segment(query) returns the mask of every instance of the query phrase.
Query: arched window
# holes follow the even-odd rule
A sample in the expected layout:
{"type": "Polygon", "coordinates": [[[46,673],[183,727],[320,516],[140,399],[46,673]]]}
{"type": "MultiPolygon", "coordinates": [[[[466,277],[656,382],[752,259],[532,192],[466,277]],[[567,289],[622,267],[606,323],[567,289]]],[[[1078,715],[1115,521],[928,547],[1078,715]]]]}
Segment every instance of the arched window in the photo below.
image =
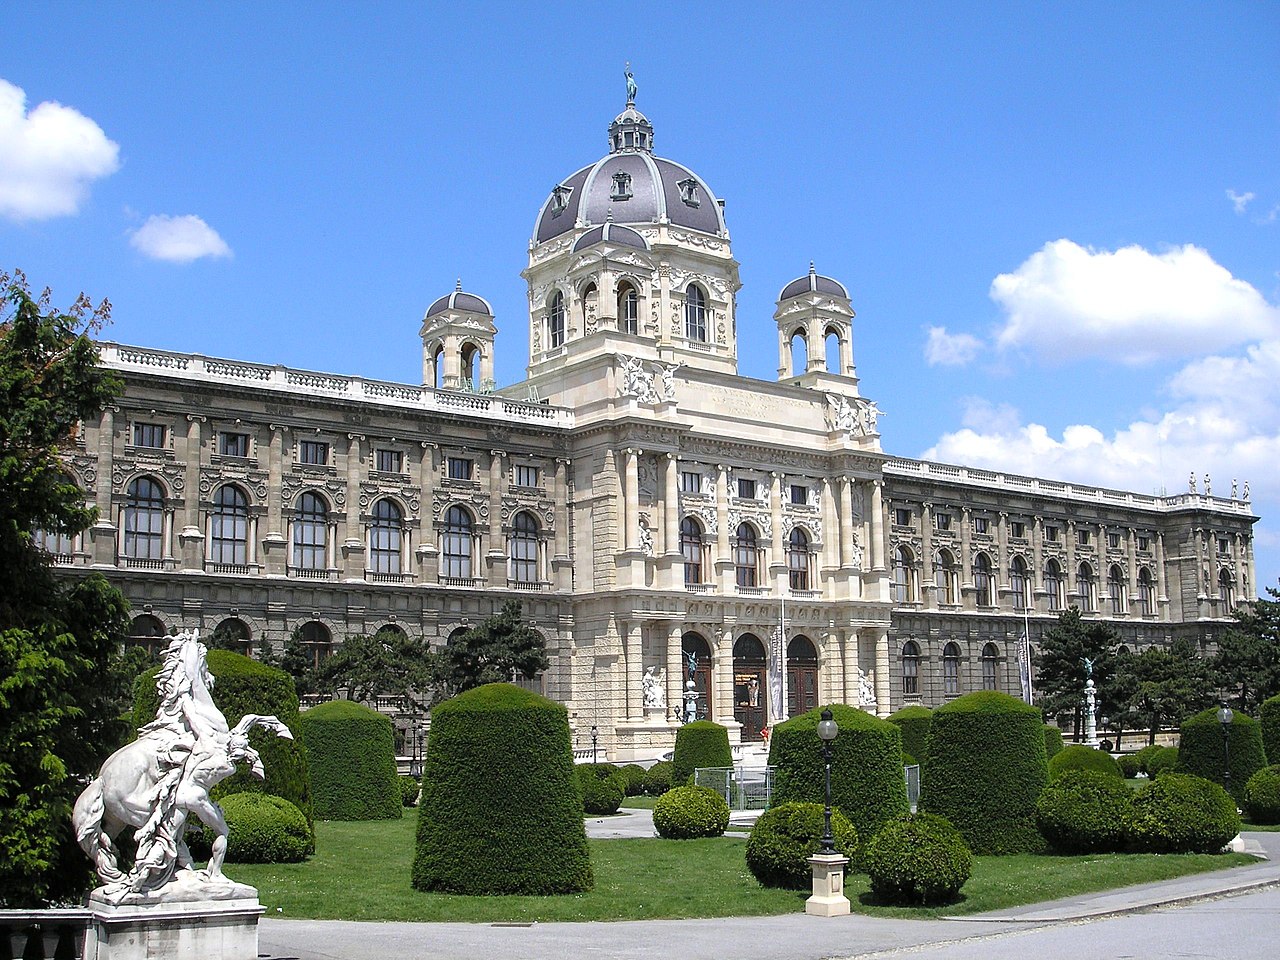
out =
{"type": "Polygon", "coordinates": [[[695,284],[689,284],[685,292],[685,312],[686,338],[693,341],[706,342],[707,338],[707,302],[705,293],[695,284]]]}
{"type": "Polygon", "coordinates": [[[402,571],[402,545],[403,515],[398,505],[389,499],[384,498],[377,501],[373,509],[369,531],[369,547],[370,569],[374,574],[399,575],[402,571]]]}
{"type": "Polygon", "coordinates": [[[534,516],[527,511],[520,511],[513,517],[509,548],[509,577],[513,582],[530,584],[539,582],[538,556],[539,544],[539,525],[534,516]]]}
{"type": "Polygon", "coordinates": [[[893,602],[898,604],[914,602],[916,598],[915,591],[915,582],[914,557],[910,549],[905,546],[898,546],[894,552],[892,583],[892,592],[893,602]]]}
{"type": "Polygon", "coordinates": [[[1095,608],[1094,579],[1092,569],[1088,563],[1080,563],[1077,572],[1077,594],[1080,610],[1084,612],[1092,612],[1095,608]]]}
{"type": "Polygon", "coordinates": [[[1045,574],[1045,586],[1049,611],[1056,612],[1063,610],[1063,579],[1061,567],[1056,560],[1051,559],[1046,563],[1045,574]]]}
{"type": "Polygon", "coordinates": [[[216,645],[224,649],[229,649],[247,656],[250,654],[251,642],[251,632],[247,624],[238,618],[232,617],[219,622],[212,633],[210,639],[210,646],[216,645]]]}
{"type": "Polygon", "coordinates": [[[1235,586],[1234,579],[1230,570],[1224,567],[1220,571],[1218,578],[1218,587],[1219,599],[1224,606],[1225,610],[1233,610],[1235,586]]]}
{"type": "Polygon", "coordinates": [[[936,552],[934,559],[934,579],[937,591],[937,599],[940,604],[953,605],[957,603],[957,574],[955,561],[951,552],[944,548],[936,552]]]}
{"type": "Polygon", "coordinates": [[[960,649],[956,643],[950,642],[944,646],[942,659],[943,665],[943,691],[945,696],[956,696],[959,692],[959,671],[960,649]]]}
{"type": "Polygon", "coordinates": [[[983,648],[981,659],[982,677],[982,689],[987,690],[999,690],[999,650],[995,643],[987,643],[983,648]]]}
{"type": "Polygon", "coordinates": [[[35,529],[32,534],[34,544],[51,556],[52,560],[59,563],[69,563],[73,561],[74,543],[74,538],[71,534],[52,532],[40,529],[35,529]]]}
{"type": "Polygon", "coordinates": [[[565,305],[563,296],[558,290],[553,296],[550,302],[547,315],[548,335],[548,344],[550,349],[556,349],[564,345],[565,337],[565,305]]]}
{"type": "MultiPolygon", "coordinates": [[[[684,658],[680,688],[684,690],[684,681],[689,679],[689,656],[694,655],[694,668],[692,678],[695,684],[694,691],[698,694],[697,707],[698,719],[712,719],[712,660],[710,647],[705,639],[699,633],[689,632],[682,635],[681,648],[684,658]]],[[[683,702],[679,705],[683,710],[683,702]]]]}
{"type": "Polygon", "coordinates": [[[323,661],[332,653],[332,640],[330,630],[322,623],[314,620],[304,623],[298,630],[298,636],[308,653],[313,668],[318,668],[323,661]]]}
{"type": "Polygon", "coordinates": [[[218,488],[213,497],[209,523],[209,560],[215,564],[245,566],[247,562],[249,508],[247,495],[237,486],[227,484],[218,488]]]}
{"type": "Polygon", "coordinates": [[[143,648],[153,657],[157,657],[164,653],[169,641],[164,625],[159,618],[149,614],[142,614],[132,619],[126,642],[129,645],[143,648]]]}
{"type": "Polygon", "coordinates": [[[702,566],[703,548],[703,527],[695,517],[687,516],[680,523],[680,541],[684,562],[684,583],[689,584],[701,584],[703,572],[702,566]]]}
{"type": "Polygon", "coordinates": [[[825,354],[825,366],[828,373],[842,374],[841,363],[841,338],[839,332],[834,328],[828,328],[824,334],[825,354]]]}
{"type": "Polygon", "coordinates": [[[1010,568],[1010,585],[1013,597],[1013,604],[1014,610],[1020,612],[1024,611],[1029,607],[1028,580],[1028,568],[1024,558],[1018,556],[1013,558],[1010,568]]]}
{"type": "Polygon", "coordinates": [[[639,333],[639,299],[636,289],[630,284],[625,282],[619,285],[618,302],[618,322],[620,331],[625,333],[634,335],[639,333]]]}
{"type": "Polygon", "coordinates": [[[908,640],[903,646],[901,655],[902,675],[902,690],[904,697],[919,697],[920,648],[914,640],[908,640]]]}
{"type": "Polygon", "coordinates": [[[305,492],[299,499],[294,521],[293,552],[293,564],[296,569],[316,571],[326,570],[328,566],[327,535],[328,531],[328,510],[326,502],[317,493],[305,492]]]}
{"type": "Polygon", "coordinates": [[[478,386],[475,367],[475,361],[480,352],[476,345],[468,342],[461,348],[461,375],[463,379],[462,387],[467,390],[475,390],[478,386]]]}
{"type": "Polygon", "coordinates": [[[974,558],[973,574],[975,593],[975,602],[977,606],[983,607],[992,606],[992,564],[990,558],[984,553],[980,553],[974,558]]]}
{"type": "Polygon", "coordinates": [[[124,533],[123,544],[124,556],[130,559],[160,561],[163,556],[164,500],[163,488],[153,478],[143,476],[134,480],[127,489],[124,510],[124,533]]]}
{"type": "Polygon", "coordinates": [[[1112,565],[1109,570],[1107,583],[1110,608],[1110,614],[1119,615],[1125,613],[1125,579],[1123,571],[1119,565],[1112,565]]]}
{"type": "Polygon", "coordinates": [[[472,579],[473,533],[473,522],[470,513],[463,507],[454,504],[446,513],[442,550],[442,575],[449,578],[472,579]]]}
{"type": "Polygon", "coordinates": [[[1155,593],[1152,575],[1148,568],[1144,567],[1139,570],[1138,577],[1138,611],[1141,616],[1152,616],[1155,610],[1155,593]]]}
{"type": "Polygon", "coordinates": [[[796,636],[788,643],[786,652],[788,713],[793,717],[817,708],[818,703],[818,659],[816,650],[811,640],[804,636],[796,636]]]}
{"type": "Polygon", "coordinates": [[[433,379],[432,386],[437,389],[441,388],[444,372],[444,350],[443,345],[438,345],[433,353],[432,366],[432,373],[433,379]]]}
{"type": "Polygon", "coordinates": [[[792,334],[790,340],[790,348],[791,370],[793,376],[798,376],[806,372],[808,363],[808,343],[803,329],[797,329],[792,334]]]}
{"type": "Polygon", "coordinates": [[[788,539],[788,556],[789,582],[791,590],[806,591],[811,590],[811,558],[809,538],[803,529],[797,526],[791,532],[788,539]]]}
{"type": "Polygon", "coordinates": [[[756,587],[758,583],[759,552],[756,532],[749,523],[743,523],[738,526],[735,536],[734,554],[736,582],[738,587],[756,587]]]}

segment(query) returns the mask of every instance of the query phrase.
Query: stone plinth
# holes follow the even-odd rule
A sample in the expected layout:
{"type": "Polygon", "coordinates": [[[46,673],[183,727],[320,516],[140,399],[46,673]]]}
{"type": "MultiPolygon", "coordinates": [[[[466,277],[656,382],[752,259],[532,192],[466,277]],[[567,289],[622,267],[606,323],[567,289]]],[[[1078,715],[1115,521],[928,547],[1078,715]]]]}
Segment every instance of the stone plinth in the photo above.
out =
{"type": "Polygon", "coordinates": [[[849,862],[848,858],[837,854],[816,854],[808,859],[812,869],[812,896],[806,900],[805,912],[810,915],[828,917],[848,915],[851,909],[850,902],[844,894],[844,868],[849,862]]]}
{"type": "Polygon", "coordinates": [[[229,882],[216,885],[174,882],[155,895],[126,895],[120,903],[110,902],[102,887],[94,891],[87,906],[92,916],[86,938],[84,957],[88,960],[152,960],[161,956],[170,960],[258,960],[258,921],[264,910],[253,887],[229,882]]]}

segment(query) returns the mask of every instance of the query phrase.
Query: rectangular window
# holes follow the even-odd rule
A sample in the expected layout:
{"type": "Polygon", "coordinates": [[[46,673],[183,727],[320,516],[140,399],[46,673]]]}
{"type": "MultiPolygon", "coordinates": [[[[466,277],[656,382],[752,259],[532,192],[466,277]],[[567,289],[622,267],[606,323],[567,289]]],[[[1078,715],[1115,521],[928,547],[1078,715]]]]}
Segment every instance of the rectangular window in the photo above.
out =
{"type": "Polygon", "coordinates": [[[1091,532],[1087,530],[1079,530],[1077,533],[1077,543],[1082,546],[1087,546],[1090,544],[1091,536],[1091,532]]]}
{"type": "Polygon", "coordinates": [[[809,490],[806,485],[792,484],[790,488],[790,502],[794,505],[808,505],[808,500],[809,490]]]}
{"type": "Polygon", "coordinates": [[[465,458],[447,457],[447,475],[449,479],[462,480],[471,480],[473,476],[473,461],[465,458]]]}
{"type": "Polygon", "coordinates": [[[902,508],[895,508],[895,525],[908,526],[911,524],[912,516],[910,509],[902,508]]]}
{"type": "Polygon", "coordinates": [[[538,467],[531,465],[517,464],[514,469],[514,480],[516,487],[535,488],[539,486],[539,472],[538,467]]]}
{"type": "Polygon", "coordinates": [[[308,465],[327,465],[329,461],[329,444],[321,441],[303,440],[299,444],[299,462],[308,465]]]}
{"type": "Polygon", "coordinates": [[[1026,534],[1025,523],[1021,521],[1012,521],[1010,525],[1010,531],[1012,537],[1019,538],[1025,538],[1026,534]]]}
{"type": "Polygon", "coordinates": [[[1146,535],[1137,535],[1137,549],[1140,551],[1150,551],[1150,538],[1146,535]]]}
{"type": "Polygon", "coordinates": [[[137,422],[133,423],[133,446],[162,449],[166,446],[166,426],[159,424],[137,422]]]}
{"type": "Polygon", "coordinates": [[[221,456],[244,458],[249,457],[249,435],[244,433],[221,432],[218,438],[218,451],[221,456]]]}
{"type": "Polygon", "coordinates": [[[1228,554],[1230,551],[1230,541],[1226,538],[1217,538],[1217,548],[1219,554],[1228,554]]]}
{"type": "Polygon", "coordinates": [[[985,517],[975,517],[973,520],[973,529],[975,533],[984,534],[988,533],[989,527],[989,520],[985,517]]]}
{"type": "Polygon", "coordinates": [[[375,449],[375,470],[386,473],[401,473],[403,465],[403,455],[401,451],[389,449],[375,449]]]}
{"type": "Polygon", "coordinates": [[[951,524],[952,518],[950,514],[946,513],[936,513],[934,516],[934,526],[936,530],[943,531],[947,531],[951,529],[951,524]]]}
{"type": "Polygon", "coordinates": [[[756,480],[747,478],[738,478],[737,483],[738,497],[744,499],[756,499],[756,480]]]}
{"type": "Polygon", "coordinates": [[[688,494],[700,494],[702,489],[702,476],[700,472],[696,471],[682,471],[680,474],[680,492],[688,494]]]}
{"type": "Polygon", "coordinates": [[[1119,549],[1121,544],[1121,535],[1118,533],[1107,533],[1108,547],[1111,549],[1119,549]]]}
{"type": "Polygon", "coordinates": [[[1047,525],[1045,528],[1045,539],[1049,542],[1058,542],[1059,538],[1059,528],[1055,525],[1047,525]]]}

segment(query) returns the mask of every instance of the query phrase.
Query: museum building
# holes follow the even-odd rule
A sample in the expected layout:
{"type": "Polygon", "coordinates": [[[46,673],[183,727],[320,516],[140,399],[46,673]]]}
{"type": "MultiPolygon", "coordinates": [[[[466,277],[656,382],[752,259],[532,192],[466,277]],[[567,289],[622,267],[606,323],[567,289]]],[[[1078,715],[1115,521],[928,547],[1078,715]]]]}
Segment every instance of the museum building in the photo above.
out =
{"type": "MultiPolygon", "coordinates": [[[[1205,648],[1255,589],[1249,493],[1212,496],[1209,489],[1161,497],[896,457],[882,451],[876,404],[860,394],[854,359],[854,309],[846,286],[811,269],[780,289],[774,320],[780,361],[776,382],[737,373],[739,275],[721,201],[695,171],[655,154],[653,125],[630,102],[608,127],[608,154],[557,183],[540,206],[528,250],[528,379],[502,389],[494,383],[495,318],[487,300],[458,288],[429,305],[422,323],[423,383],[412,385],[104,342],[102,361],[125,381],[123,396],[80,434],[66,463],[98,507],[99,522],[77,538],[44,538],[62,568],[103,571],[131,600],[137,640],[193,628],[278,646],[296,630],[318,661],[348,636],[396,629],[440,643],[520,598],[525,618],[545,636],[552,667],[533,684],[568,707],[578,747],[595,731],[610,759],[645,757],[670,746],[690,665],[701,714],[727,726],[734,741],[755,742],[780,711],[769,706],[767,659],[785,662],[781,712],[790,715],[827,701],[850,702],[884,715],[908,703],[936,704],[978,688],[1020,693],[1016,645],[1025,628],[1033,642],[1070,605],[1111,625],[1131,650],[1186,636],[1205,648]]],[[[760,336],[764,318],[745,317],[744,336],[760,336]]]]}

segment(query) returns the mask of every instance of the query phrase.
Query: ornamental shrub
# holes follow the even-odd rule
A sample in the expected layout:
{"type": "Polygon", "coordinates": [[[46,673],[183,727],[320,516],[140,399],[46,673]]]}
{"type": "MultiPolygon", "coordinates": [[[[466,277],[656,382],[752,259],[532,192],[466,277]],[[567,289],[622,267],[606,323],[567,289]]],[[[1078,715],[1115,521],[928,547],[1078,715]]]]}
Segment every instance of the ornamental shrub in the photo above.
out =
{"type": "Polygon", "coordinates": [[[583,800],[584,813],[595,815],[609,815],[617,812],[625,796],[626,782],[616,766],[608,763],[584,763],[576,765],[575,772],[583,800]]]}
{"type": "Polygon", "coordinates": [[[891,821],[865,845],[864,864],[870,877],[872,894],[883,903],[929,905],[949,902],[955,899],[960,889],[970,876],[972,861],[971,852],[959,832],[943,818],[927,814],[918,814],[891,821]]]}
{"type": "Polygon", "coordinates": [[[1051,781],[1069,770],[1086,770],[1117,778],[1123,777],[1120,766],[1108,753],[1083,744],[1073,744],[1065,747],[1048,761],[1048,773],[1051,781]]]}
{"type": "Polygon", "coordinates": [[[1280,763],[1280,694],[1263,702],[1259,711],[1259,721],[1266,757],[1270,763],[1280,763]]]}
{"type": "Polygon", "coordinates": [[[628,764],[618,768],[625,782],[626,797],[637,796],[644,793],[645,768],[637,764],[628,764]]]}
{"type": "MultiPolygon", "coordinates": [[[[280,737],[271,732],[256,728],[249,732],[250,743],[261,757],[265,778],[259,781],[245,766],[216,786],[210,794],[214,800],[237,793],[254,792],[279,796],[295,805],[312,824],[313,813],[307,755],[302,742],[298,698],[293,679],[286,673],[245,656],[225,650],[208,650],[207,665],[215,680],[211,696],[232,727],[246,714],[274,715],[286,725],[295,736],[292,740],[280,737]]],[[[134,726],[139,727],[154,720],[158,706],[155,682],[159,666],[144,673],[135,681],[134,726]]]]}
{"type": "MultiPolygon", "coordinates": [[[[749,835],[746,850],[746,864],[762,886],[801,890],[811,887],[812,869],[807,859],[819,851],[824,830],[824,805],[815,803],[785,802],[773,806],[760,815],[749,835]]],[[[857,851],[858,837],[856,829],[838,809],[832,809],[832,830],[836,851],[852,860],[857,851]]]]}
{"type": "Polygon", "coordinates": [[[1124,778],[1129,779],[1135,778],[1141,769],[1140,761],[1136,754],[1121,754],[1116,761],[1124,778]]]}
{"type": "Polygon", "coordinates": [[[301,716],[303,738],[307,748],[315,814],[320,819],[354,821],[401,818],[403,811],[403,799],[396,768],[393,728],[389,718],[366,706],[349,700],[335,700],[310,709],[301,716]]]}
{"type": "Polygon", "coordinates": [[[1165,772],[1139,792],[1134,799],[1128,834],[1129,846],[1141,852],[1168,853],[1217,853],[1239,833],[1241,824],[1234,800],[1219,784],[1193,775],[1165,772]]]}
{"type": "Polygon", "coordinates": [[[1149,744],[1136,752],[1135,757],[1138,762],[1140,771],[1149,775],[1149,771],[1147,765],[1149,760],[1164,748],[1160,745],[1156,744],[1149,744]]]}
{"type": "Polygon", "coordinates": [[[902,708],[890,715],[886,720],[898,726],[901,732],[903,756],[910,755],[918,763],[922,764],[927,761],[928,753],[927,744],[933,711],[921,705],[910,705],[902,708]]]}
{"type": "Polygon", "coordinates": [[[421,787],[420,781],[416,777],[405,775],[400,775],[398,779],[401,795],[401,799],[404,807],[412,807],[416,806],[421,787]]]}
{"type": "Polygon", "coordinates": [[[1036,820],[1038,828],[1050,847],[1059,853],[1076,854],[1119,851],[1125,846],[1127,827],[1133,804],[1133,791],[1116,775],[1086,769],[1068,769],[1060,772],[1043,791],[1036,804],[1036,820]]]}
{"type": "Polygon", "coordinates": [[[651,796],[660,796],[672,788],[672,765],[670,761],[659,761],[651,766],[645,771],[644,780],[644,792],[651,796]]]}
{"type": "Polygon", "coordinates": [[[713,788],[698,786],[679,786],[665,793],[656,801],[653,816],[655,826],[660,836],[669,839],[689,839],[721,836],[728,825],[730,813],[725,799],[713,788]]]}
{"type": "Polygon", "coordinates": [[[1256,772],[1246,784],[1244,807],[1250,821],[1256,824],[1280,824],[1280,765],[1271,765],[1256,772]]]}
{"type": "Polygon", "coordinates": [[[919,765],[919,761],[910,754],[905,751],[903,753],[903,766],[906,767],[919,765]]]}
{"type": "Polygon", "coordinates": [[[1229,750],[1216,707],[1207,709],[1183,721],[1176,770],[1180,773],[1192,774],[1228,786],[1237,803],[1243,802],[1247,781],[1259,770],[1267,765],[1259,723],[1241,711],[1233,711],[1233,718],[1229,728],[1229,750]],[[1228,758],[1224,753],[1229,753],[1230,781],[1226,783],[1225,770],[1228,758]]]}
{"type": "MultiPolygon", "coordinates": [[[[251,792],[225,796],[219,803],[230,829],[226,857],[228,863],[290,863],[302,861],[315,850],[311,828],[303,814],[295,805],[277,796],[251,792]]],[[[207,842],[212,843],[212,832],[205,828],[207,842]]]]}
{"type": "Polygon", "coordinates": [[[1051,759],[1064,748],[1064,744],[1061,730],[1058,727],[1046,724],[1044,730],[1046,753],[1047,759],[1051,759]]]}
{"type": "Polygon", "coordinates": [[[716,723],[704,720],[691,722],[678,728],[676,736],[671,777],[673,785],[685,785],[698,767],[732,767],[732,755],[726,728],[716,723]]]}
{"type": "Polygon", "coordinates": [[[593,879],[583,820],[583,807],[575,773],[566,707],[510,683],[480,685],[433,707],[412,871],[412,885],[419,890],[474,895],[546,895],[590,890],[593,879]]]}
{"type": "MultiPolygon", "coordinates": [[[[830,708],[839,731],[832,744],[831,801],[855,827],[858,835],[868,839],[886,822],[909,812],[903,768],[900,727],[852,706],[834,703],[830,708]]],[[[768,762],[776,767],[773,802],[823,803],[825,799],[825,769],[817,727],[821,711],[817,708],[773,727],[768,762]]]]}
{"type": "Polygon", "coordinates": [[[1153,752],[1147,756],[1144,764],[1149,778],[1154,780],[1157,776],[1174,769],[1178,761],[1179,752],[1177,747],[1165,746],[1157,746],[1153,752]]]}
{"type": "Polygon", "coordinates": [[[929,742],[930,760],[923,768],[919,810],[944,816],[960,831],[973,853],[979,855],[1036,852],[1045,845],[1035,823],[1035,804],[1048,779],[1044,736],[1039,710],[1012,696],[994,691],[982,691],[964,695],[935,709],[929,742]]]}

